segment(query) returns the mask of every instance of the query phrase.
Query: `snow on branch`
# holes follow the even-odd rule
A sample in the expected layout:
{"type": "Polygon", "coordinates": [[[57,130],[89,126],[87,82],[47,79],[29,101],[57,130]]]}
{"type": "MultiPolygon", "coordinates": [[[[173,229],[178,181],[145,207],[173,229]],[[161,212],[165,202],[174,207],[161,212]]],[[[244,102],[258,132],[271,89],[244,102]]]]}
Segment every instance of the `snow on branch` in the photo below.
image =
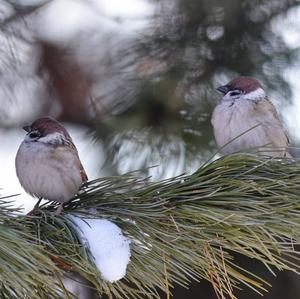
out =
{"type": "Polygon", "coordinates": [[[94,260],[97,267],[103,278],[104,279],[110,282],[114,282],[124,277],[126,273],[126,268],[130,258],[130,240],[122,235],[120,228],[110,221],[103,219],[89,219],[72,216],[69,218],[75,224],[82,243],[90,250],[91,255],[94,260]]]}
{"type": "MultiPolygon", "coordinates": [[[[16,298],[17,291],[31,295],[30,290],[42,291],[49,296],[44,298],[65,298],[66,288],[62,285],[63,277],[77,273],[98,295],[106,294],[112,298],[159,298],[159,289],[170,295],[175,284],[187,287],[191,281],[204,279],[209,281],[220,298],[235,298],[233,289],[246,286],[261,294],[269,287],[265,281],[241,266],[234,258],[233,252],[263,263],[270,271],[281,270],[298,271],[297,261],[299,254],[294,247],[300,240],[300,162],[292,160],[259,158],[253,155],[232,154],[202,165],[195,173],[157,182],[151,182],[140,178],[138,173],[131,173],[116,177],[104,178],[89,182],[85,190],[76,198],[67,203],[62,216],[54,216],[55,205],[49,204],[35,217],[21,216],[7,217],[9,208],[5,206],[0,213],[0,225],[4,225],[15,243],[7,244],[16,252],[10,257],[0,254],[1,284],[5,283],[5,290],[11,298],[16,298]],[[45,273],[45,262],[52,261],[52,276],[47,272],[43,281],[27,281],[31,274],[26,269],[20,273],[15,260],[22,257],[22,251],[13,247],[16,243],[21,249],[22,242],[35,244],[35,257],[44,256],[47,260],[36,258],[34,268],[36,273],[45,273]],[[8,258],[11,265],[11,272],[5,272],[2,266],[8,263],[8,258]],[[53,291],[49,290],[47,277],[52,277],[51,284],[55,284],[53,291]],[[22,285],[15,284],[14,279],[24,279],[22,285]],[[19,238],[12,238],[17,231],[19,238]]],[[[26,260],[29,264],[34,261],[26,260]]]]}

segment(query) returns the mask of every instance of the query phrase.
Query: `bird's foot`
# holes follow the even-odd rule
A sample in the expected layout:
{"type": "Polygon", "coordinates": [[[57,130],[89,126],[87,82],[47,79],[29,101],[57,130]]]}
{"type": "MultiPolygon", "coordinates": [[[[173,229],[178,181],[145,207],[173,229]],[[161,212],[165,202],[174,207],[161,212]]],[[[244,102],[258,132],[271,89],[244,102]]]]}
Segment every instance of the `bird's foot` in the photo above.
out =
{"type": "Polygon", "coordinates": [[[40,213],[40,208],[38,207],[34,207],[32,210],[27,213],[27,216],[35,216],[40,213]]]}
{"type": "Polygon", "coordinates": [[[31,211],[26,214],[29,216],[33,216],[37,215],[40,211],[40,209],[39,205],[42,199],[43,198],[39,198],[38,202],[36,203],[34,207],[31,211]]]}
{"type": "Polygon", "coordinates": [[[62,212],[64,208],[63,207],[63,203],[61,203],[56,210],[54,214],[56,216],[60,215],[62,212]]]}

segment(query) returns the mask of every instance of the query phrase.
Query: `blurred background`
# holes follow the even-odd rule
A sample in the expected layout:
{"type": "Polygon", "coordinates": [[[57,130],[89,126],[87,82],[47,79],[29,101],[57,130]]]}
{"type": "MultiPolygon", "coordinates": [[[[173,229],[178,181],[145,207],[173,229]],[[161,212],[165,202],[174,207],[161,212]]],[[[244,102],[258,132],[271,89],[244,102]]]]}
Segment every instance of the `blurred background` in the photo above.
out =
{"type": "MultiPolygon", "coordinates": [[[[14,160],[17,149],[25,134],[20,127],[42,116],[49,115],[65,123],[73,138],[90,179],[123,173],[128,171],[155,166],[143,172],[154,180],[192,172],[216,153],[210,120],[212,110],[220,97],[215,88],[238,75],[253,76],[260,80],[277,109],[290,135],[294,147],[299,146],[300,138],[300,51],[300,2],[291,0],[110,0],[0,0],[0,177],[1,195],[21,194],[17,199],[17,206],[24,206],[24,211],[31,209],[35,201],[24,193],[15,175],[14,160]]],[[[265,298],[300,298],[300,280],[290,274],[281,274],[276,279],[251,262],[242,260],[267,278],[274,285],[265,298]]],[[[176,288],[174,298],[217,298],[209,285],[201,282],[188,291],[176,288]]],[[[262,297],[251,291],[238,294],[241,299],[262,297]]]]}

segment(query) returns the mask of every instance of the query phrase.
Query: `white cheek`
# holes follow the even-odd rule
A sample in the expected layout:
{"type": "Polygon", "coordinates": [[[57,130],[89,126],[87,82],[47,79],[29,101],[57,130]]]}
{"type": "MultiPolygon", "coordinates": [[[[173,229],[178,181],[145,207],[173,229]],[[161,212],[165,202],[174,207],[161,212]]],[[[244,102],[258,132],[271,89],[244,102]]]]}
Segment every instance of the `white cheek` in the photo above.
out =
{"type": "Polygon", "coordinates": [[[246,94],[241,94],[233,96],[229,94],[231,93],[229,92],[223,96],[222,100],[227,101],[234,101],[238,99],[245,100],[256,101],[260,99],[265,97],[266,96],[265,91],[261,88],[256,89],[256,90],[246,94]]]}
{"type": "Polygon", "coordinates": [[[27,134],[24,139],[25,142],[31,142],[35,140],[33,139],[27,134]]]}
{"type": "Polygon", "coordinates": [[[249,93],[245,94],[240,98],[253,101],[257,101],[257,100],[265,97],[266,96],[265,91],[261,88],[260,88],[256,89],[256,90],[249,93]]]}
{"type": "Polygon", "coordinates": [[[56,132],[54,133],[52,133],[38,139],[38,141],[44,143],[49,144],[62,144],[65,138],[63,134],[56,132]]]}

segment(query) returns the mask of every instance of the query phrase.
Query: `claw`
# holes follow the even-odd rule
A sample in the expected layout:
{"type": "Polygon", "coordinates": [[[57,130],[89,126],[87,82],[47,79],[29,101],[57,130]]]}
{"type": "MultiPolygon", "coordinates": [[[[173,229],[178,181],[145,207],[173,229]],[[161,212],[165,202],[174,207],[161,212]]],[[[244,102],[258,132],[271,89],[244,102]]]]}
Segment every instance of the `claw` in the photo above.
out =
{"type": "Polygon", "coordinates": [[[62,202],[56,210],[54,214],[55,215],[57,216],[60,215],[64,208],[63,209],[63,204],[62,202]]]}
{"type": "Polygon", "coordinates": [[[26,214],[29,216],[33,216],[37,214],[38,214],[38,213],[40,210],[39,205],[42,199],[43,198],[39,198],[37,203],[35,204],[33,209],[29,212],[26,214]]]}

